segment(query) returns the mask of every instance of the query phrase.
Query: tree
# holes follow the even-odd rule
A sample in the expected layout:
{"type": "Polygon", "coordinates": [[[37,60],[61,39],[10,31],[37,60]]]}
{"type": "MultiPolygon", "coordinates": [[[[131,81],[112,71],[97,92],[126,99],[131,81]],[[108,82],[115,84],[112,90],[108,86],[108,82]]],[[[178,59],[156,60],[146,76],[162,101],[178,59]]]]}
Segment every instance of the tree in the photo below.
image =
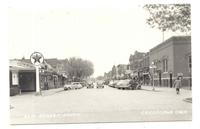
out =
{"type": "Polygon", "coordinates": [[[80,58],[77,58],[73,57],[68,60],[66,58],[65,67],[65,71],[67,71],[68,75],[71,79],[80,80],[86,77],[91,76],[94,72],[93,66],[92,62],[88,61],[89,60],[84,60],[80,58]]]}
{"type": "Polygon", "coordinates": [[[95,78],[98,80],[104,80],[104,77],[103,76],[99,76],[95,78]]]}
{"type": "Polygon", "coordinates": [[[164,32],[164,31],[169,30],[174,32],[177,31],[186,32],[190,32],[191,30],[191,8],[190,4],[148,4],[144,6],[144,10],[145,8],[149,13],[150,15],[148,19],[147,17],[147,24],[148,24],[153,28],[157,28],[164,32]]]}

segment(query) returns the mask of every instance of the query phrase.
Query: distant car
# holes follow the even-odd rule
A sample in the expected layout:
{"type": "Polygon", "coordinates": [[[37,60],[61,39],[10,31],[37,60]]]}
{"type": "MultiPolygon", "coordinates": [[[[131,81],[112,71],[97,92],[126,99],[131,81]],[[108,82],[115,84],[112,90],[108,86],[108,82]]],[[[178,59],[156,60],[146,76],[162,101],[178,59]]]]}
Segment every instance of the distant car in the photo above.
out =
{"type": "Polygon", "coordinates": [[[103,84],[105,85],[109,85],[109,80],[105,80],[103,84]]]}
{"type": "Polygon", "coordinates": [[[82,88],[83,87],[81,83],[82,82],[71,82],[73,83],[64,85],[64,90],[78,89],[82,88]]]}
{"type": "Polygon", "coordinates": [[[65,84],[64,86],[64,90],[68,90],[72,89],[72,88],[71,84],[65,84]]]}
{"type": "Polygon", "coordinates": [[[79,89],[83,87],[81,83],[82,82],[74,82],[70,85],[72,85],[72,89],[79,89]]]}
{"type": "Polygon", "coordinates": [[[110,81],[108,85],[111,87],[115,87],[118,82],[118,80],[113,80],[115,81],[110,81]]]}
{"type": "Polygon", "coordinates": [[[130,83],[129,85],[130,80],[128,79],[124,80],[122,80],[118,81],[116,85],[115,84],[115,88],[122,89],[130,89],[130,83]]]}
{"type": "Polygon", "coordinates": [[[80,84],[84,87],[86,87],[88,85],[87,82],[80,82],[80,84]]]}
{"type": "Polygon", "coordinates": [[[93,83],[88,83],[87,88],[94,88],[94,87],[93,83]]]}
{"type": "Polygon", "coordinates": [[[103,81],[98,81],[97,84],[97,86],[95,87],[100,88],[104,88],[103,82],[104,83],[103,81]]]}
{"type": "Polygon", "coordinates": [[[97,84],[97,88],[104,88],[104,85],[102,84],[97,84]]]}

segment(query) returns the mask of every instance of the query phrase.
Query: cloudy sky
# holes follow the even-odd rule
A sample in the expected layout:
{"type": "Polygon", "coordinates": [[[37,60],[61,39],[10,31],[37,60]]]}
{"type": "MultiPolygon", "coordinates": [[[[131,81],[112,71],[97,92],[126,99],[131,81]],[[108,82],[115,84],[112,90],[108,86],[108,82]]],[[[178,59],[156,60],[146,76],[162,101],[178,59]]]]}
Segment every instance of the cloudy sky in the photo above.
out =
{"type": "MultiPolygon", "coordinates": [[[[159,30],[150,28],[145,22],[146,18],[148,17],[148,13],[142,8],[143,4],[126,2],[123,3],[109,0],[100,2],[95,2],[88,0],[83,1],[79,0],[60,2],[51,1],[47,2],[41,1],[19,0],[22,2],[11,0],[8,10],[8,19],[9,57],[10,59],[17,58],[23,58],[21,57],[29,58],[32,52],[37,51],[41,52],[45,58],[54,58],[63,59],[71,57],[78,57],[92,61],[94,65],[95,71],[94,76],[101,75],[105,72],[107,72],[111,69],[113,65],[122,64],[127,64],[129,59],[130,54],[134,54],[134,50],[145,52],[162,42],[162,34],[159,30]]],[[[180,35],[180,33],[174,33],[169,32],[165,33],[165,39],[166,39],[173,35],[180,35]]]]}

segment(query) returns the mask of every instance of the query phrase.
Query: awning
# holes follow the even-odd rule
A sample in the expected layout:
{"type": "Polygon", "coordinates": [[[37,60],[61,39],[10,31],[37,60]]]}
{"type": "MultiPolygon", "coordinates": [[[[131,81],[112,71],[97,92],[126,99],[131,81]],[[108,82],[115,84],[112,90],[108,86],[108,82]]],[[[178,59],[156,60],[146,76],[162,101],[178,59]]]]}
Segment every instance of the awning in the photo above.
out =
{"type": "Polygon", "coordinates": [[[22,71],[20,70],[32,71],[36,69],[33,67],[19,67],[15,66],[11,66],[10,65],[9,70],[14,71],[22,71]]]}

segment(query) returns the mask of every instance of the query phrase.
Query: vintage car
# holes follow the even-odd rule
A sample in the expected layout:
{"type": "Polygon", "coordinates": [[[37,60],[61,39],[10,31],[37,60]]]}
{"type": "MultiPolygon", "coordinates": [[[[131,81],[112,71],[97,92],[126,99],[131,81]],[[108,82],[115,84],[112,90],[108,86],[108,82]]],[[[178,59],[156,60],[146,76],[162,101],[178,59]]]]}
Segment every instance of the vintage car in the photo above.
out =
{"type": "Polygon", "coordinates": [[[100,88],[104,88],[104,86],[103,81],[99,81],[98,83],[97,81],[97,86],[95,87],[100,88]]]}
{"type": "Polygon", "coordinates": [[[115,88],[122,89],[129,89],[130,87],[129,82],[131,81],[128,79],[124,80],[120,80],[116,83],[115,88]]]}
{"type": "Polygon", "coordinates": [[[108,86],[113,87],[115,87],[118,82],[118,80],[113,80],[109,82],[108,86]]]}
{"type": "Polygon", "coordinates": [[[87,86],[87,88],[94,88],[94,86],[92,82],[89,82],[87,86]]]}
{"type": "Polygon", "coordinates": [[[83,87],[81,83],[82,82],[71,82],[73,83],[64,85],[64,90],[69,90],[76,89],[74,90],[79,89],[83,87]]]}

